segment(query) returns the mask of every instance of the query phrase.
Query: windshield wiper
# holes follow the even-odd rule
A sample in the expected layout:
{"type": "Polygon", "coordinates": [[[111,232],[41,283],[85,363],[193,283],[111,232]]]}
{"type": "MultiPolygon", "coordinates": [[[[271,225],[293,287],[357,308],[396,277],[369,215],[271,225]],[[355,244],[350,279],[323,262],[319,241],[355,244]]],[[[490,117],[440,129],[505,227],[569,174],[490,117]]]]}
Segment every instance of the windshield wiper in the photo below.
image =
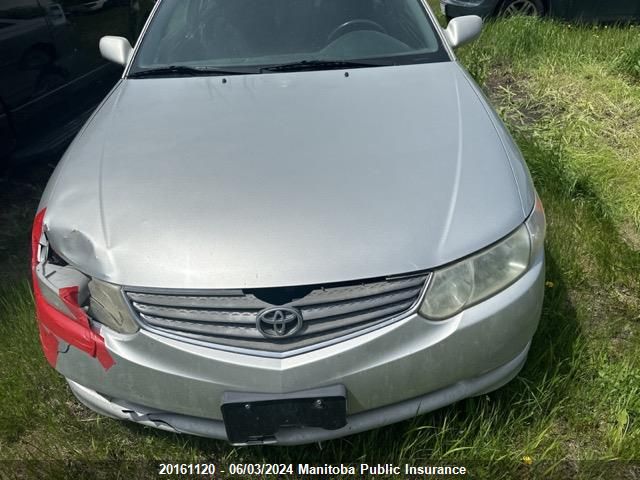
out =
{"type": "Polygon", "coordinates": [[[342,69],[349,68],[360,68],[384,66],[389,66],[394,64],[381,62],[363,62],[353,61],[331,60],[304,60],[302,61],[282,64],[263,67],[259,70],[262,72],[286,72],[291,71],[314,70],[342,69]]]}
{"type": "Polygon", "coordinates": [[[169,66],[165,67],[142,70],[130,74],[128,78],[139,78],[159,76],[205,76],[228,75],[242,75],[256,72],[246,71],[248,70],[233,70],[209,68],[197,68],[185,66],[169,66]]]}

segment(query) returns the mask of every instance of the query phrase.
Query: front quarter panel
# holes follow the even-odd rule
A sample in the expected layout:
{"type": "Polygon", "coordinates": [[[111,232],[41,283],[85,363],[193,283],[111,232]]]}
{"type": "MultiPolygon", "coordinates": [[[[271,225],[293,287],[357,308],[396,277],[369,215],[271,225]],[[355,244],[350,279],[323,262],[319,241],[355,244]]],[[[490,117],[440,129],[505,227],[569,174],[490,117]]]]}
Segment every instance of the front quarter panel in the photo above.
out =
{"type": "Polygon", "coordinates": [[[515,181],[521,198],[523,213],[526,217],[530,214],[535,202],[535,190],[532,178],[523,156],[519,148],[502,120],[491,105],[489,100],[475,81],[465,69],[461,67],[464,73],[464,76],[475,92],[491,120],[501,141],[514,176],[515,181]]]}

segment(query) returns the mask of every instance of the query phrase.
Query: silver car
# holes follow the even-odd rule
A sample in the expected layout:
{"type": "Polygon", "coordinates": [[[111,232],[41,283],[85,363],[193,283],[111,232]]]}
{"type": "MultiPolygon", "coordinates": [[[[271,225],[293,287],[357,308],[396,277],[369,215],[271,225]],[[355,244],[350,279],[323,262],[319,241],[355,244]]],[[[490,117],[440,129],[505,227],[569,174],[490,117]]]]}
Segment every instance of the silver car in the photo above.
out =
{"type": "Polygon", "coordinates": [[[32,241],[34,287],[41,341],[46,358],[65,378],[80,401],[101,414],[168,430],[228,440],[234,444],[298,444],[335,438],[397,422],[500,387],[515,377],[524,364],[540,318],[544,285],[544,213],[520,151],[474,82],[457,61],[451,49],[478,36],[482,23],[479,17],[460,17],[441,30],[426,2],[418,0],[158,0],[135,49],[124,38],[104,37],[99,44],[104,57],[126,66],[122,78],[72,143],[48,184],[35,219],[32,241]]]}

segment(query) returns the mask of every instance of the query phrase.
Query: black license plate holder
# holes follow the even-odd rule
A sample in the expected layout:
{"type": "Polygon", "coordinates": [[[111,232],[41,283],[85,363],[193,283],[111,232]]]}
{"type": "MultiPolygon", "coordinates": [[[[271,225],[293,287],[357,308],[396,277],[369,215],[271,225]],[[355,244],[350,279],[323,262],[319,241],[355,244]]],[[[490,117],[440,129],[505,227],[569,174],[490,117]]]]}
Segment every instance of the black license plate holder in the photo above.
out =
{"type": "Polygon", "coordinates": [[[284,394],[273,394],[234,392],[224,392],[221,409],[228,440],[234,444],[268,443],[275,439],[275,435],[281,428],[300,427],[314,427],[329,430],[335,430],[346,426],[346,388],[342,385],[326,387],[284,394]]]}

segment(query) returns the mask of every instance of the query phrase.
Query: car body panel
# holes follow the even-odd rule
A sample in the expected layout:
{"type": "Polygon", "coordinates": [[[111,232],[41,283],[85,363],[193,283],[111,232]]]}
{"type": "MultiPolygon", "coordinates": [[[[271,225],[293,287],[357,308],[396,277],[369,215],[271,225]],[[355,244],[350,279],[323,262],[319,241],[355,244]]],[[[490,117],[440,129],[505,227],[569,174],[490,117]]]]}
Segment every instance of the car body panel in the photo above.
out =
{"type": "Polygon", "coordinates": [[[533,187],[533,180],[529,171],[526,165],[522,159],[524,158],[520,149],[496,112],[490,105],[490,101],[486,96],[481,89],[477,88],[475,81],[467,71],[463,69],[463,74],[471,87],[479,98],[494,126],[497,132],[508,157],[512,171],[516,181],[516,185],[519,191],[522,203],[525,207],[525,212],[529,213],[530,209],[528,206],[534,205],[535,200],[535,190],[533,187]]]}
{"type": "Polygon", "coordinates": [[[4,107],[7,120],[0,118],[0,135],[10,137],[0,147],[0,164],[15,165],[44,158],[50,162],[63,152],[87,118],[122,75],[122,68],[108,63],[99,56],[98,39],[108,33],[125,36],[135,42],[154,0],[91,1],[94,11],[88,14],[69,12],[77,2],[66,0],[13,0],[0,3],[0,102],[4,107]],[[11,125],[10,129],[5,128],[8,121],[11,125]]]}
{"type": "Polygon", "coordinates": [[[441,8],[443,14],[448,17],[455,17],[467,15],[477,15],[483,18],[488,17],[496,13],[500,4],[500,0],[440,0],[441,8]]]}
{"type": "Polygon", "coordinates": [[[566,0],[553,2],[558,15],[567,19],[576,19],[588,21],[600,21],[607,22],[640,20],[640,3],[636,0],[566,0]]]}
{"type": "Polygon", "coordinates": [[[29,100],[37,88],[36,84],[41,73],[50,61],[51,52],[54,48],[52,34],[43,11],[42,12],[36,0],[28,2],[21,2],[20,6],[14,8],[0,7],[0,82],[0,96],[9,109],[14,109],[29,100]]]}
{"type": "Polygon", "coordinates": [[[530,178],[520,175],[515,183],[513,162],[489,116],[483,100],[455,62],[354,70],[347,79],[341,71],[308,72],[230,77],[226,84],[218,77],[182,79],[123,80],[68,151],[59,168],[64,170],[59,183],[45,194],[50,241],[58,253],[83,272],[109,282],[130,286],[166,288],[251,288],[325,283],[406,273],[440,266],[488,246],[520,225],[533,207],[530,178]]]}
{"type": "MultiPolygon", "coordinates": [[[[519,355],[506,364],[479,376],[461,381],[432,392],[393,404],[347,416],[347,425],[336,430],[329,430],[311,427],[282,429],[275,433],[274,438],[264,438],[258,441],[235,444],[244,446],[259,444],[298,445],[325,441],[358,433],[405,420],[409,420],[448,405],[457,400],[485,394],[501,387],[513,379],[522,369],[526,361],[529,350],[528,346],[519,355]]],[[[105,396],[93,390],[67,379],[70,389],[79,401],[96,412],[115,419],[126,420],[175,433],[189,434],[224,440],[228,440],[226,429],[223,421],[174,413],[148,407],[128,401],[105,396]]]]}
{"type": "MultiPolygon", "coordinates": [[[[543,2],[550,15],[562,18],[589,21],[631,21],[640,19],[640,3],[636,0],[548,0],[543,2]]],[[[502,0],[440,0],[443,10],[447,16],[452,17],[467,15],[478,15],[484,17],[497,14],[502,4],[502,0]]]]}
{"type": "Polygon", "coordinates": [[[13,130],[10,119],[4,106],[0,100],[0,162],[3,158],[7,157],[12,150],[14,146],[15,139],[13,130]]]}

